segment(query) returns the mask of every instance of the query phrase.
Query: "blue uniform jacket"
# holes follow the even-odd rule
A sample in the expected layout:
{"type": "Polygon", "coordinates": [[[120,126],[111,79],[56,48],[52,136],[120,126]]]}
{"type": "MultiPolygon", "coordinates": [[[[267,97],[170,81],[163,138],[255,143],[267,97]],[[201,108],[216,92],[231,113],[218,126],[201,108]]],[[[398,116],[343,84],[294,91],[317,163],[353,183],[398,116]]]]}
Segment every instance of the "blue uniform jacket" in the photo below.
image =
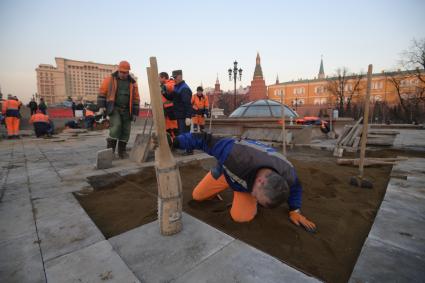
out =
{"type": "Polygon", "coordinates": [[[217,167],[210,171],[216,179],[223,173],[229,185],[233,190],[247,193],[251,192],[257,171],[261,168],[268,168],[272,169],[282,176],[287,181],[290,188],[290,194],[288,200],[290,211],[301,208],[302,192],[302,188],[293,166],[285,157],[274,149],[262,143],[252,140],[240,140],[232,138],[221,138],[215,137],[209,134],[196,134],[187,133],[177,136],[177,143],[178,148],[188,150],[198,149],[203,151],[217,159],[217,167]]]}

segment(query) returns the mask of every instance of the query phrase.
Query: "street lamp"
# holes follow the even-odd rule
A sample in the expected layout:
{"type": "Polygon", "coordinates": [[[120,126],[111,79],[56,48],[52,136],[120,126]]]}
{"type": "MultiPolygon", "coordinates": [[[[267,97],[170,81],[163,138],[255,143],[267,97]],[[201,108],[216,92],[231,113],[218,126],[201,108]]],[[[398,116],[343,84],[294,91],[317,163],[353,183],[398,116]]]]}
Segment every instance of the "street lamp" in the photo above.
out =
{"type": "Polygon", "coordinates": [[[242,70],[240,67],[239,70],[237,64],[239,63],[236,61],[234,61],[234,65],[233,69],[229,68],[228,70],[229,76],[229,81],[233,80],[232,79],[232,75],[233,75],[234,85],[234,111],[236,108],[236,83],[238,76],[238,72],[239,74],[239,81],[241,81],[242,71],[242,70]]]}

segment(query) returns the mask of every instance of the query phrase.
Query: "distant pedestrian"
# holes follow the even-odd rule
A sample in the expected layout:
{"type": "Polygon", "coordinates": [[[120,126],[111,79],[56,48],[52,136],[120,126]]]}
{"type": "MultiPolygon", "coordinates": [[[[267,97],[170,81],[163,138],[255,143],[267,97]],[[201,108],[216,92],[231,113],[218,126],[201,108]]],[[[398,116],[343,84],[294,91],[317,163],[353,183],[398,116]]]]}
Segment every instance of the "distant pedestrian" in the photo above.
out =
{"type": "Polygon", "coordinates": [[[73,116],[75,119],[75,115],[76,105],[74,101],[72,101],[72,107],[71,105],[72,108],[73,116]]]}
{"type": "Polygon", "coordinates": [[[203,89],[200,85],[197,89],[197,93],[192,96],[192,101],[191,99],[193,113],[192,114],[192,119],[194,133],[199,131],[202,132],[204,131],[205,123],[205,119],[208,115],[209,101],[207,96],[203,94],[203,89]]]}
{"type": "Polygon", "coordinates": [[[33,97],[27,106],[30,108],[31,114],[31,115],[35,114],[38,108],[38,106],[34,98],[33,97]]]}
{"type": "Polygon", "coordinates": [[[2,108],[2,113],[6,116],[5,120],[9,139],[18,138],[20,138],[19,135],[20,118],[21,118],[20,112],[20,108],[23,104],[18,100],[16,96],[8,95],[8,99],[5,101],[3,101],[2,108]]]}
{"type": "Polygon", "coordinates": [[[47,105],[44,100],[44,98],[40,98],[40,104],[39,102],[38,108],[43,114],[47,115],[47,105]]]}

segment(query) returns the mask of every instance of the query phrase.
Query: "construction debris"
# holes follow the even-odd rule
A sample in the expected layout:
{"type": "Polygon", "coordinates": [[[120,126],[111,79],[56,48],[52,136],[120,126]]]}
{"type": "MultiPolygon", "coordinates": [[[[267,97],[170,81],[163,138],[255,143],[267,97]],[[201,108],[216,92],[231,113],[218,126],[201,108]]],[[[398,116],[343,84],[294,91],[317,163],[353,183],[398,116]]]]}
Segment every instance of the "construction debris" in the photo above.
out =
{"type": "MultiPolygon", "coordinates": [[[[363,129],[363,124],[361,124],[363,117],[362,117],[353,125],[346,125],[343,130],[341,135],[337,139],[333,155],[337,157],[342,157],[344,150],[351,152],[357,152],[359,148],[360,143],[363,129]]],[[[399,131],[389,130],[377,130],[375,129],[371,130],[368,126],[367,145],[372,146],[389,146],[393,145],[394,140],[399,131]]]]}
{"type": "MultiPolygon", "coordinates": [[[[405,158],[400,157],[401,158],[365,158],[365,161],[364,166],[385,165],[393,165],[400,161],[408,160],[405,158]]],[[[338,159],[337,160],[337,164],[342,165],[348,165],[357,166],[361,163],[359,158],[351,159],[346,159],[340,158],[338,159]]]]}

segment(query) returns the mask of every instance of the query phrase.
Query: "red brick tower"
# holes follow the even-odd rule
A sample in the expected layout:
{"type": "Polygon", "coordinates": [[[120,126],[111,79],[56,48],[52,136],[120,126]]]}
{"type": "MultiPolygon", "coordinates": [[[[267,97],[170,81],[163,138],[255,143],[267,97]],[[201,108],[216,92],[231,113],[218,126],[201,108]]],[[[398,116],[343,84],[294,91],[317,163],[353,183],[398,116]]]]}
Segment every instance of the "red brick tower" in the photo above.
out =
{"type": "Polygon", "coordinates": [[[251,101],[261,99],[267,99],[267,88],[264,80],[261,66],[259,53],[257,51],[256,64],[253,79],[251,82],[251,86],[250,90],[249,99],[251,101]]]}

